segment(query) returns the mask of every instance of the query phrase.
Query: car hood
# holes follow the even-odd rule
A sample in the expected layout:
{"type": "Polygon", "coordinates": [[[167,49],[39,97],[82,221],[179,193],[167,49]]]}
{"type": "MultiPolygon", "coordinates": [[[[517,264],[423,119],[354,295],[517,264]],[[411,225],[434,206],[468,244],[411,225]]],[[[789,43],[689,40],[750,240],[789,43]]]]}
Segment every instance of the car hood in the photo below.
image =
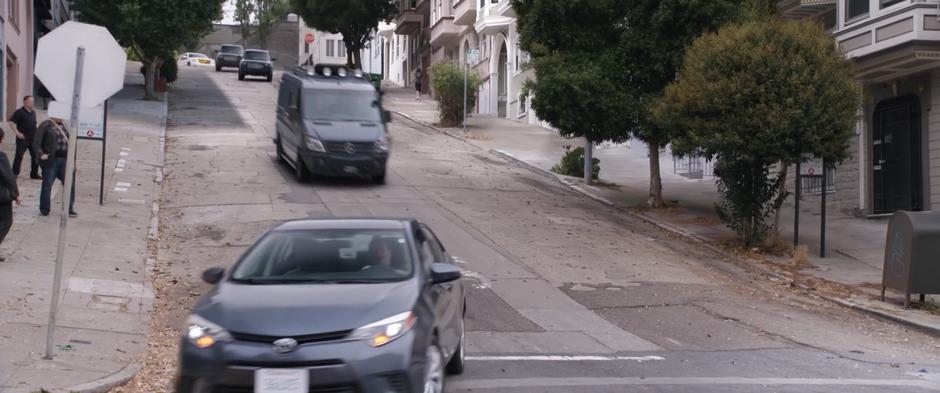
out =
{"type": "Polygon", "coordinates": [[[382,124],[378,122],[368,121],[307,121],[307,129],[313,131],[314,136],[323,141],[328,142],[372,142],[377,140],[384,132],[382,124]]]}
{"type": "Polygon", "coordinates": [[[334,332],[354,329],[405,311],[411,310],[417,300],[419,289],[414,279],[400,282],[377,284],[345,284],[329,285],[307,284],[283,285],[245,285],[228,282],[221,283],[203,297],[193,312],[233,332],[269,336],[294,336],[334,332]]]}

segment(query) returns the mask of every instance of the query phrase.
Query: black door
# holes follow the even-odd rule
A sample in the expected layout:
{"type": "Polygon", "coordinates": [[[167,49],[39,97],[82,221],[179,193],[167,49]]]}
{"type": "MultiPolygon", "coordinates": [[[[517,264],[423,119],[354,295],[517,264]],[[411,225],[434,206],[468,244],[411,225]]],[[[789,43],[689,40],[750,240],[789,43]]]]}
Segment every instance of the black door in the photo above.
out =
{"type": "Polygon", "coordinates": [[[873,123],[872,152],[873,162],[873,213],[889,213],[898,210],[923,210],[921,148],[921,115],[919,98],[911,95],[883,101],[874,110],[873,123]]]}

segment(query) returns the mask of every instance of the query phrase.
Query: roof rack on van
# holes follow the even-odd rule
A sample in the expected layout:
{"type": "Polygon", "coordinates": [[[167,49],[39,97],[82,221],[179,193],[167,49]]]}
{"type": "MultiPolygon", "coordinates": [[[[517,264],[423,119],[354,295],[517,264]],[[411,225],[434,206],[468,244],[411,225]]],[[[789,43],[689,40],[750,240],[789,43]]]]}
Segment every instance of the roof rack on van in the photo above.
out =
{"type": "Polygon", "coordinates": [[[348,78],[363,78],[364,76],[363,72],[358,69],[353,69],[341,64],[335,64],[319,63],[312,67],[300,65],[293,67],[289,70],[299,77],[325,77],[348,78]]]}

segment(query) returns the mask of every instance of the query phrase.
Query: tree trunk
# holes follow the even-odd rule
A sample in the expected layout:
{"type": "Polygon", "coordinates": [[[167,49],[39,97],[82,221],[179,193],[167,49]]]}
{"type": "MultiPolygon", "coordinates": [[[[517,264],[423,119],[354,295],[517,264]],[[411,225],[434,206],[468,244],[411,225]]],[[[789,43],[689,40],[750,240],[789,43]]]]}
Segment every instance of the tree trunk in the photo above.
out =
{"type": "Polygon", "coordinates": [[[781,162],[782,169],[779,172],[777,181],[778,190],[777,199],[775,203],[775,216],[773,226],[773,236],[775,240],[780,236],[780,219],[783,203],[786,197],[786,183],[788,175],[788,165],[781,162]]]}
{"type": "Polygon", "coordinates": [[[143,98],[145,100],[155,101],[158,100],[155,90],[155,85],[158,69],[162,62],[158,57],[148,59],[144,59],[143,62],[145,73],[144,72],[145,80],[145,94],[143,98]]]}
{"type": "Polygon", "coordinates": [[[662,195],[662,183],[660,169],[660,164],[659,143],[651,141],[647,142],[649,154],[650,174],[650,184],[648,204],[650,207],[657,208],[665,206],[662,195]]]}
{"type": "Polygon", "coordinates": [[[353,53],[354,65],[354,69],[362,70],[362,68],[361,49],[357,48],[358,49],[355,49],[353,53]]]}
{"type": "Polygon", "coordinates": [[[590,140],[586,138],[585,140],[584,153],[584,166],[583,171],[585,184],[591,184],[593,177],[593,144],[590,140]]]}

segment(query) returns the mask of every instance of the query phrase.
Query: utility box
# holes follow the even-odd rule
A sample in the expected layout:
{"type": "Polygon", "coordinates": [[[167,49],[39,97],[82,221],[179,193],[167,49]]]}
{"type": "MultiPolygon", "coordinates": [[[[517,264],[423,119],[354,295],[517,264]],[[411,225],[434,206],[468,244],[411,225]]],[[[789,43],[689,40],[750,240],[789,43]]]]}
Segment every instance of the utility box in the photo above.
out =
{"type": "Polygon", "coordinates": [[[899,211],[894,213],[889,223],[886,241],[882,288],[882,300],[884,301],[886,287],[905,294],[904,308],[910,307],[911,294],[919,294],[922,303],[926,294],[940,294],[940,212],[915,212],[899,211]]]}

